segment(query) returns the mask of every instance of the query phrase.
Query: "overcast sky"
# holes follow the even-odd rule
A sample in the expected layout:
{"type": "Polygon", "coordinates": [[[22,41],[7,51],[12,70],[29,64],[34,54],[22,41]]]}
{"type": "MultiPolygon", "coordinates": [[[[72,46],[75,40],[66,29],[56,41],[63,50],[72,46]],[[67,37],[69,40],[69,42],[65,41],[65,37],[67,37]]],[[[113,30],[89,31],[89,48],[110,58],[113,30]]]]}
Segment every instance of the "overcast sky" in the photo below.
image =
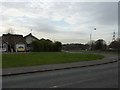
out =
{"type": "Polygon", "coordinates": [[[112,34],[114,30],[116,32],[116,36],[117,38],[118,30],[118,2],[72,2],[59,2],[48,2],[44,1],[44,2],[36,0],[32,0],[26,1],[25,0],[21,2],[13,1],[15,2],[8,2],[8,1],[0,3],[0,15],[1,19],[0,28],[0,36],[8,31],[8,29],[12,28],[12,29],[15,34],[21,34],[24,36],[30,33],[32,28],[32,34],[38,38],[41,39],[41,38],[50,39],[54,41],[60,41],[63,43],[87,43],[90,39],[90,34],[92,29],[92,40],[103,39],[108,43],[112,40],[112,34]],[[94,28],[96,28],[96,31],[94,31],[94,28]]]}

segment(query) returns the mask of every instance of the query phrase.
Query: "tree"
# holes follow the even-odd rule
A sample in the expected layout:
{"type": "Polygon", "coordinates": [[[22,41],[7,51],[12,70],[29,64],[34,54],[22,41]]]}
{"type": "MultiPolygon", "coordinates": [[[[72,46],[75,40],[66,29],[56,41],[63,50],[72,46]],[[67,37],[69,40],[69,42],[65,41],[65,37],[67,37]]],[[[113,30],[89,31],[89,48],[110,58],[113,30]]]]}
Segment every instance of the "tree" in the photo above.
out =
{"type": "Polygon", "coordinates": [[[6,30],[6,33],[9,34],[14,34],[14,32],[13,28],[10,28],[6,30]]]}
{"type": "Polygon", "coordinates": [[[39,51],[39,42],[40,41],[36,40],[31,43],[32,47],[32,51],[37,52],[39,51]]]}
{"type": "Polygon", "coordinates": [[[112,41],[109,46],[109,48],[112,48],[114,50],[118,49],[118,42],[116,41],[112,41]]]}
{"type": "Polygon", "coordinates": [[[37,40],[32,42],[33,51],[38,52],[46,52],[57,51],[61,51],[62,44],[60,44],[62,43],[57,41],[53,43],[52,41],[48,39],[43,39],[43,38],[39,40],[37,40]]]}
{"type": "Polygon", "coordinates": [[[119,38],[117,39],[116,40],[111,42],[109,46],[109,48],[111,48],[113,50],[120,50],[120,39],[119,38]]]}
{"type": "Polygon", "coordinates": [[[61,42],[56,41],[55,43],[54,41],[54,51],[61,51],[62,46],[61,42]]]}
{"type": "Polygon", "coordinates": [[[106,46],[106,42],[102,39],[100,39],[96,41],[95,44],[95,50],[106,50],[107,44],[106,46]]]}
{"type": "Polygon", "coordinates": [[[94,40],[90,40],[92,41],[88,42],[89,48],[91,50],[95,50],[95,41],[94,40]]]}

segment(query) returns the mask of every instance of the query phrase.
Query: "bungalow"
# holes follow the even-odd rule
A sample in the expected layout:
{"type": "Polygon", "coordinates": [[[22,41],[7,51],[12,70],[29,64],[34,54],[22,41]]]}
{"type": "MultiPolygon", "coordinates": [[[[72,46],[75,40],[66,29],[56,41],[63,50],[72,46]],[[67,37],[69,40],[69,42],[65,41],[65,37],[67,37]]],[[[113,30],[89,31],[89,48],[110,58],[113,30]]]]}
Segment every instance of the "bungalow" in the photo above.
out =
{"type": "Polygon", "coordinates": [[[21,52],[30,51],[32,47],[31,46],[31,42],[35,40],[40,40],[38,39],[30,33],[31,34],[29,34],[24,37],[22,36],[24,35],[13,34],[7,33],[9,34],[3,34],[1,38],[0,36],[0,51],[5,52],[19,52],[23,51],[21,52]]]}
{"type": "Polygon", "coordinates": [[[1,45],[3,48],[2,47],[3,50],[1,51],[12,52],[17,52],[22,51],[26,51],[26,42],[23,36],[24,35],[19,35],[13,34],[7,33],[9,34],[3,34],[2,38],[2,42],[1,45]]]}

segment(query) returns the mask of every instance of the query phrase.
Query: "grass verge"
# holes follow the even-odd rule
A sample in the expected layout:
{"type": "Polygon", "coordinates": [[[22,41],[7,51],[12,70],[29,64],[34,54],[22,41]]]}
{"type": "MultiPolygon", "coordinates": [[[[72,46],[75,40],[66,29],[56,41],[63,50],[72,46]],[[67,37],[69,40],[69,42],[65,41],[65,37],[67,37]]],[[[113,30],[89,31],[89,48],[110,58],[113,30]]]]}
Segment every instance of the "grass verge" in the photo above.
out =
{"type": "Polygon", "coordinates": [[[0,70],[2,67],[2,53],[0,51],[0,70]]]}
{"type": "Polygon", "coordinates": [[[29,66],[41,65],[52,64],[70,63],[74,62],[85,61],[98,60],[104,58],[104,56],[97,54],[88,54],[72,53],[56,52],[40,52],[38,53],[17,53],[3,54],[2,57],[2,68],[18,67],[29,66]]]}

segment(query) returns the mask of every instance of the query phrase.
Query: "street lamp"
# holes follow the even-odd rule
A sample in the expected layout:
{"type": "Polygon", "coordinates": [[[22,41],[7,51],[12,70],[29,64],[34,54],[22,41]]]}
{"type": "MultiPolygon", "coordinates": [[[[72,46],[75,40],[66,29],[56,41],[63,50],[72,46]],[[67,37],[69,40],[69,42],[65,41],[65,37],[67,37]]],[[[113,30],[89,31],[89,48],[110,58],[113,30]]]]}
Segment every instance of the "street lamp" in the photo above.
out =
{"type": "Polygon", "coordinates": [[[92,37],[92,31],[95,30],[97,29],[95,28],[92,30],[91,29],[90,36],[90,51],[92,48],[92,41],[91,43],[92,37]]]}

